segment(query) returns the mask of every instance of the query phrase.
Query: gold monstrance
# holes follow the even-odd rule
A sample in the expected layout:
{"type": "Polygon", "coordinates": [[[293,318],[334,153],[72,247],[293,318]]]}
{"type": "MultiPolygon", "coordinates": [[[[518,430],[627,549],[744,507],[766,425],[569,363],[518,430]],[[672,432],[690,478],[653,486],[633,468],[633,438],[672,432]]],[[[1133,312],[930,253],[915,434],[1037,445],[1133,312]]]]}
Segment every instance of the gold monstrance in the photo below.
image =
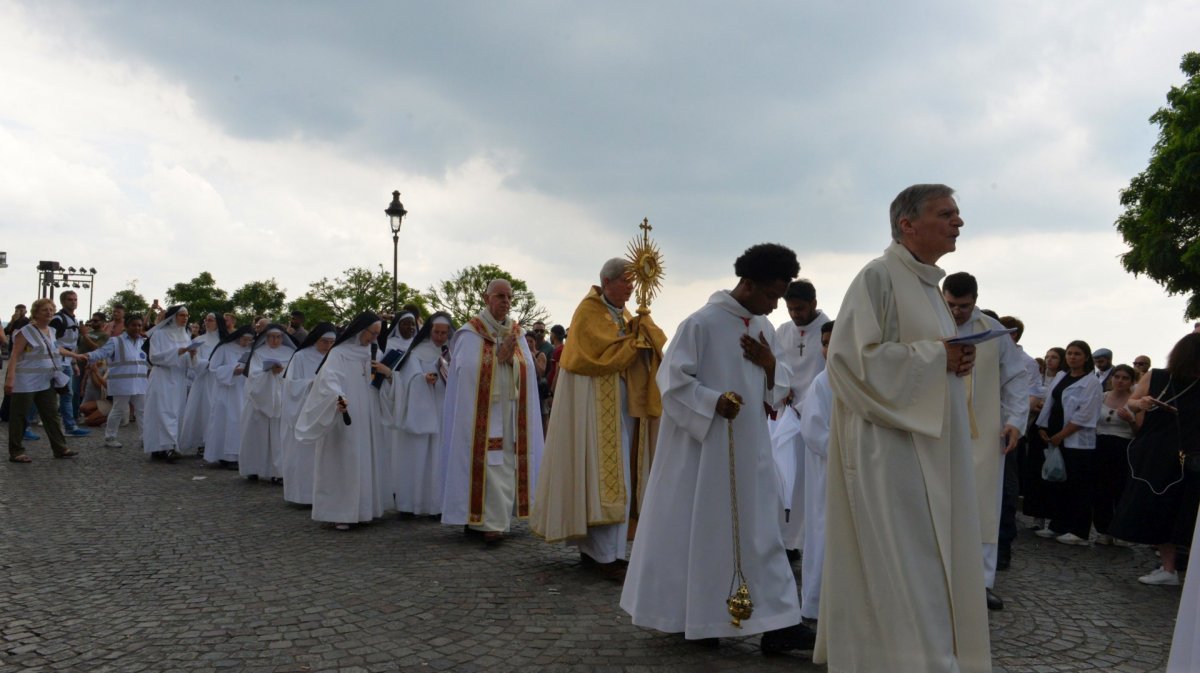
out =
{"type": "Polygon", "coordinates": [[[627,254],[628,265],[627,270],[635,285],[635,291],[638,304],[637,315],[646,315],[650,313],[649,305],[661,287],[661,281],[663,277],[663,261],[661,253],[654,242],[649,237],[649,232],[652,228],[645,217],[639,227],[642,231],[640,238],[636,238],[629,243],[627,254]]]}

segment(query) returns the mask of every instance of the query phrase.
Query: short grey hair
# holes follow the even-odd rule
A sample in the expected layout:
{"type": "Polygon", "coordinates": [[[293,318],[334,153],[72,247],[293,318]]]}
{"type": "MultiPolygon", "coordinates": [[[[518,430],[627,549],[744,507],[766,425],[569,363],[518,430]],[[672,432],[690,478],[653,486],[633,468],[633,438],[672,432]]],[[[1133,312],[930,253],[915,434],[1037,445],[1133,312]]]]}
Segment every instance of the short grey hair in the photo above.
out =
{"type": "Polygon", "coordinates": [[[493,291],[493,287],[499,283],[503,283],[509,285],[510,292],[512,289],[512,285],[507,279],[503,278],[492,278],[488,283],[485,288],[484,296],[489,296],[493,291]]]}
{"type": "Polygon", "coordinates": [[[600,275],[601,285],[606,280],[610,280],[622,278],[628,273],[629,261],[623,258],[618,257],[612,258],[605,262],[600,271],[600,275]]]}
{"type": "Polygon", "coordinates": [[[943,184],[916,184],[905,189],[896,196],[890,206],[890,218],[893,242],[901,242],[902,234],[899,223],[901,219],[912,219],[919,217],[927,200],[952,196],[956,192],[951,188],[943,184]]]}

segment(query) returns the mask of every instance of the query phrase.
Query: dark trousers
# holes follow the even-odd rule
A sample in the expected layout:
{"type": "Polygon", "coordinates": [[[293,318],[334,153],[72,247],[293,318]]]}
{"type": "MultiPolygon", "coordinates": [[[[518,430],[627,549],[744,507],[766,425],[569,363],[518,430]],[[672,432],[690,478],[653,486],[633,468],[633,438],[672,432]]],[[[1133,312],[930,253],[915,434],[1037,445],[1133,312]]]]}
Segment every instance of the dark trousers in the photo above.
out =
{"type": "Polygon", "coordinates": [[[1022,473],[1021,486],[1024,497],[1023,511],[1025,515],[1037,518],[1048,518],[1052,516],[1057,484],[1052,484],[1041,479],[1041,472],[1044,462],[1045,443],[1038,434],[1037,426],[1031,424],[1026,439],[1026,457],[1023,463],[1024,470],[1022,473]]]}
{"type": "Polygon", "coordinates": [[[11,394],[8,444],[10,459],[24,454],[23,439],[26,428],[29,411],[35,406],[43,424],[43,430],[48,438],[54,455],[60,455],[68,450],[58,413],[59,395],[51,388],[36,392],[16,393],[11,394]]]}
{"type": "Polygon", "coordinates": [[[1109,435],[1098,435],[1095,460],[1095,487],[1093,491],[1092,509],[1095,528],[1099,534],[1109,534],[1109,528],[1114,517],[1117,505],[1123,493],[1130,474],[1126,450],[1130,440],[1109,435]]]}
{"type": "Polygon", "coordinates": [[[1019,490],[1018,465],[1018,456],[1023,449],[1024,439],[1023,438],[1017,448],[1007,454],[1004,459],[1004,474],[1002,496],[999,523],[998,546],[998,557],[1002,558],[1010,555],[1012,542],[1017,537],[1016,513],[1019,490]]]}
{"type": "Polygon", "coordinates": [[[1094,449],[1074,449],[1062,447],[1062,451],[1067,477],[1066,481],[1059,484],[1053,517],[1050,523],[1051,530],[1058,534],[1072,533],[1083,539],[1089,539],[1092,525],[1092,500],[1095,487],[1095,469],[1096,461],[1094,449]]]}

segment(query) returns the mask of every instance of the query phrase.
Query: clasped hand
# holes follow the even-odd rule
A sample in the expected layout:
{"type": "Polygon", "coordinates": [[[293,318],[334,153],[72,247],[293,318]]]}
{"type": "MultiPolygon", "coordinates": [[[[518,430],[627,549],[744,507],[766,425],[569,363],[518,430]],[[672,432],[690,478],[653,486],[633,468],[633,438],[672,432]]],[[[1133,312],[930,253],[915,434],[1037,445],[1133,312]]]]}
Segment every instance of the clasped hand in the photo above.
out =
{"type": "Polygon", "coordinates": [[[512,359],[517,346],[516,336],[511,333],[501,341],[497,353],[498,359],[502,362],[506,362],[512,359]]]}
{"type": "Polygon", "coordinates": [[[946,371],[955,373],[959,377],[965,376],[971,372],[975,359],[976,349],[974,345],[956,344],[947,342],[943,342],[946,352],[947,357],[946,371]]]}

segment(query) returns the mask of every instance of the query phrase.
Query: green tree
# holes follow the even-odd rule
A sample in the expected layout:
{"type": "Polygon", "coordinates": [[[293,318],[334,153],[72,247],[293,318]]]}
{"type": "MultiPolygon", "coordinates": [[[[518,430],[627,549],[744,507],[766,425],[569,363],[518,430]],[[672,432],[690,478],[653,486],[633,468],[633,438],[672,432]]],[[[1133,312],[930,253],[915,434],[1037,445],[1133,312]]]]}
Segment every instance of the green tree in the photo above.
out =
{"type": "Polygon", "coordinates": [[[273,278],[265,281],[253,281],[247,283],[233,293],[230,299],[239,324],[249,324],[256,316],[261,315],[273,320],[281,320],[283,313],[283,309],[286,297],[284,292],[278,285],[276,280],[273,278]]]}
{"type": "Polygon", "coordinates": [[[149,308],[149,302],[137,290],[137,280],[131,280],[125,289],[117,291],[100,309],[111,319],[113,307],[119,303],[125,307],[127,316],[134,315],[145,316],[149,308]]]}
{"type": "Polygon", "coordinates": [[[231,310],[232,304],[226,291],[218,287],[212,274],[207,271],[203,271],[195,278],[186,282],[177,283],[167,290],[165,294],[168,305],[182,304],[187,307],[194,320],[200,321],[206,313],[214,313],[219,317],[223,313],[231,310]]]}
{"type": "Polygon", "coordinates": [[[483,264],[461,269],[451,278],[431,287],[428,292],[431,305],[437,310],[447,311],[457,324],[462,324],[479,313],[484,307],[484,295],[488,283],[493,279],[502,278],[509,281],[512,286],[514,295],[510,315],[523,325],[531,325],[536,321],[549,322],[550,317],[548,311],[538,304],[535,296],[524,281],[518,279],[494,264],[483,264]]]}
{"type": "MultiPolygon", "coordinates": [[[[363,311],[390,313],[392,308],[392,276],[380,265],[376,270],[360,267],[352,267],[346,270],[336,279],[323,278],[311,284],[306,294],[293,302],[291,308],[305,313],[306,323],[313,324],[325,319],[338,324],[347,322],[363,311]]],[[[424,313],[428,313],[426,297],[401,282],[398,286],[399,305],[416,304],[424,313]]]]}
{"type": "Polygon", "coordinates": [[[1168,106],[1159,109],[1149,119],[1161,129],[1147,168],[1131,180],[1129,187],[1121,191],[1121,203],[1125,210],[1115,224],[1131,249],[1121,256],[1123,267],[1134,275],[1145,274],[1161,285],[1172,295],[1187,294],[1186,319],[1200,318],[1200,53],[1190,52],[1183,57],[1180,68],[1188,78],[1182,87],[1172,87],[1167,95],[1168,106]]]}

